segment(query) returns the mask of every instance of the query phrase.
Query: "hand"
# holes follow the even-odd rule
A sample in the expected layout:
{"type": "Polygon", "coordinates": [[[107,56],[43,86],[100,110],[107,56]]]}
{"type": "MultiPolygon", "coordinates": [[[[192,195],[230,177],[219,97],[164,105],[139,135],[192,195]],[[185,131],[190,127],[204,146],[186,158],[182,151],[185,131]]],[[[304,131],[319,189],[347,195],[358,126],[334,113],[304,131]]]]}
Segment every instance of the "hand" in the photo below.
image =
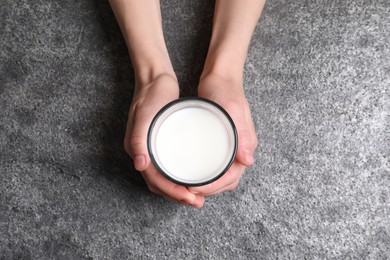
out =
{"type": "Polygon", "coordinates": [[[257,139],[248,103],[246,99],[241,84],[243,83],[223,78],[217,75],[208,75],[201,79],[198,90],[198,96],[212,100],[222,106],[231,116],[236,126],[238,134],[238,148],[236,158],[229,170],[218,180],[210,184],[198,187],[194,187],[188,188],[192,193],[204,196],[207,196],[234,189],[236,188],[242,175],[244,172],[246,167],[251,166],[254,162],[253,154],[258,142],[257,139]]]}
{"type": "Polygon", "coordinates": [[[159,76],[147,83],[141,84],[136,84],[136,89],[130,109],[125,138],[124,145],[127,152],[133,159],[136,170],[140,171],[147,184],[150,191],[166,197],[171,200],[198,208],[202,207],[204,203],[204,197],[200,195],[195,195],[189,191],[186,187],[173,183],[160,174],[151,162],[147,148],[147,135],[150,124],[153,118],[162,107],[171,101],[179,97],[179,89],[177,79],[167,74],[159,75],[159,76]]]}

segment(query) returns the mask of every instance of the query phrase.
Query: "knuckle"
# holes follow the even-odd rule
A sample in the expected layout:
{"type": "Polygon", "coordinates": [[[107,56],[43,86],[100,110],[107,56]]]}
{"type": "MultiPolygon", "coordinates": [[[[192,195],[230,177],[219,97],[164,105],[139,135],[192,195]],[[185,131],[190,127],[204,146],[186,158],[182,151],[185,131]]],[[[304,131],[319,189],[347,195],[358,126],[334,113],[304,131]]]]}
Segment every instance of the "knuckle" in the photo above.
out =
{"type": "Polygon", "coordinates": [[[130,137],[129,144],[131,148],[138,147],[144,145],[144,138],[142,136],[136,135],[131,135],[130,137]]]}

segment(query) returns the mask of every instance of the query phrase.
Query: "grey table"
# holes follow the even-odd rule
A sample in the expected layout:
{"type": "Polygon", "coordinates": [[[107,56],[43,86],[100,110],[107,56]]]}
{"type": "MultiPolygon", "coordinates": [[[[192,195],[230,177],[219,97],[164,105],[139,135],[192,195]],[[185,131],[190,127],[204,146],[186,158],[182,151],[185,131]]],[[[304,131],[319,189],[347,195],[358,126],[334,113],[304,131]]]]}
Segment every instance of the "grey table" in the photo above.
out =
{"type": "MultiPolygon", "coordinates": [[[[0,4],[0,252],[1,259],[307,259],[325,258],[390,259],[389,213],[390,159],[390,2],[386,0],[292,1],[271,0],[267,3],[251,44],[245,69],[245,89],[251,107],[260,145],[255,154],[256,162],[245,174],[236,190],[208,198],[204,207],[199,210],[175,204],[149,192],[121,146],[134,84],[133,72],[124,42],[108,3],[102,0],[88,1],[3,0],[0,4]]],[[[161,2],[166,40],[182,89],[182,96],[194,95],[210,37],[213,9],[213,1],[165,1],[161,2]]]]}

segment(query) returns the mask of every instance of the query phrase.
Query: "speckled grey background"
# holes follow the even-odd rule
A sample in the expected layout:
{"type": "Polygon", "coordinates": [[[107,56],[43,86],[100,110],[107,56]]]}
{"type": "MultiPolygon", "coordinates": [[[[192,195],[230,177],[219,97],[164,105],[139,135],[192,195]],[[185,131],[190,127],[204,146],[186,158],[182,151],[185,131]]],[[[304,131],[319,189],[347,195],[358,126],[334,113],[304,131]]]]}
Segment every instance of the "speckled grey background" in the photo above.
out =
{"type": "MultiPolygon", "coordinates": [[[[250,49],[245,72],[245,86],[261,146],[256,151],[256,163],[243,177],[237,190],[208,198],[204,207],[199,210],[175,204],[150,193],[123,150],[122,143],[127,113],[134,85],[131,65],[121,34],[108,4],[105,0],[85,1],[3,0],[0,4],[0,249],[1,259],[306,259],[325,258],[390,259],[390,115],[390,4],[389,0],[297,1],[269,0],[255,33],[250,49]]],[[[167,44],[185,96],[194,94],[209,40],[213,9],[213,1],[165,1],[162,7],[167,44]]]]}

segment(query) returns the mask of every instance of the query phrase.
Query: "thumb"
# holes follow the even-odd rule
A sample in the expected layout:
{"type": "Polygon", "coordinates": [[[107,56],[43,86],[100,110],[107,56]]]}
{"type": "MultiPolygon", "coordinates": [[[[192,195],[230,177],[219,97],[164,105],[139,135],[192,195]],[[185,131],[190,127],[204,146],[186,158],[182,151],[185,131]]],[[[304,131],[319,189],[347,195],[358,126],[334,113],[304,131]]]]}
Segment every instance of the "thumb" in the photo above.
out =
{"type": "Polygon", "coordinates": [[[236,160],[240,163],[245,166],[251,166],[254,162],[254,158],[253,154],[255,149],[257,145],[257,139],[253,123],[251,116],[249,106],[248,108],[246,103],[242,105],[240,104],[235,106],[233,106],[228,110],[235,124],[237,130],[238,138],[238,147],[237,151],[236,160]]]}
{"type": "Polygon", "coordinates": [[[237,131],[238,137],[238,146],[236,158],[237,161],[245,166],[251,166],[254,162],[254,158],[253,153],[256,147],[257,143],[257,139],[255,133],[253,124],[251,118],[246,115],[245,111],[233,110],[232,113],[232,117],[235,123],[237,131]]]}
{"type": "Polygon", "coordinates": [[[130,113],[128,121],[125,138],[125,148],[128,154],[132,157],[134,164],[135,169],[138,171],[143,171],[149,167],[150,163],[150,159],[147,147],[147,136],[150,124],[152,120],[155,113],[154,111],[149,111],[145,113],[145,111],[138,111],[135,109],[130,113]]]}
{"type": "Polygon", "coordinates": [[[238,129],[238,148],[236,158],[240,163],[246,166],[250,166],[254,163],[254,159],[252,146],[251,133],[249,129],[238,129]]]}

